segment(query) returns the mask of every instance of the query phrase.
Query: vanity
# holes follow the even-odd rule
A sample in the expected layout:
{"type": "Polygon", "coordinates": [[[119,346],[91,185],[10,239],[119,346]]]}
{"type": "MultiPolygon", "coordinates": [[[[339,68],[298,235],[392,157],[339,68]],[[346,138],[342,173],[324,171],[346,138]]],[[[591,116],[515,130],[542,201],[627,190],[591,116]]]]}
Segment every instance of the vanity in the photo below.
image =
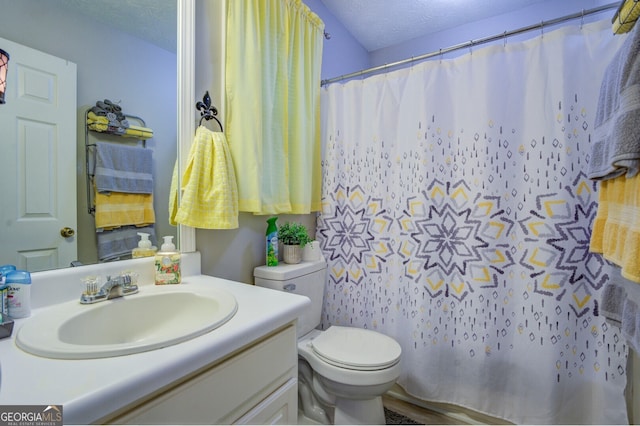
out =
{"type": "MultiPolygon", "coordinates": [[[[291,424],[297,421],[297,370],[296,317],[310,305],[308,298],[208,276],[200,275],[200,254],[195,252],[182,255],[183,283],[178,285],[158,286],[153,285],[153,258],[145,258],[119,262],[115,265],[103,264],[32,274],[32,318],[45,314],[58,305],[79,299],[82,278],[91,274],[103,275],[119,273],[124,270],[136,272],[139,276],[139,294],[164,291],[205,292],[212,289],[231,294],[237,303],[237,308],[232,316],[217,328],[195,337],[167,346],[131,354],[85,359],[59,359],[33,355],[16,346],[16,337],[20,329],[30,318],[16,320],[12,336],[0,341],[0,405],[62,405],[64,424],[259,424],[272,423],[291,424]]],[[[117,318],[109,318],[114,327],[127,327],[117,318]]],[[[132,295],[99,303],[118,303],[132,295]]]]}

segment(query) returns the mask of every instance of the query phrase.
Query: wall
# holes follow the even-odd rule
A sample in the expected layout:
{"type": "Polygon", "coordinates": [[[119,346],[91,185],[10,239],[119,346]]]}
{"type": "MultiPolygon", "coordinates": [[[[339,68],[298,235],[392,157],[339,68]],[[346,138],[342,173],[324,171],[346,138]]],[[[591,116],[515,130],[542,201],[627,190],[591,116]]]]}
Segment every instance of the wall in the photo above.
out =
{"type": "MultiPolygon", "coordinates": [[[[435,52],[448,47],[499,34],[553,19],[612,3],[611,0],[548,0],[513,12],[473,22],[453,28],[410,40],[404,43],[377,50],[370,53],[372,67],[391,63],[423,54],[435,52]]],[[[584,18],[585,23],[598,19],[611,18],[616,9],[584,18]]],[[[508,37],[507,42],[529,38],[536,35],[533,31],[516,36],[508,37]]],[[[468,53],[467,48],[442,56],[446,58],[468,53]]],[[[574,24],[579,24],[581,20],[569,21],[574,24]]],[[[555,27],[547,27],[543,31],[550,31],[555,27]]]]}
{"type": "Polygon", "coordinates": [[[369,54],[360,44],[325,6],[320,0],[304,0],[305,4],[325,22],[325,33],[329,34],[329,39],[325,39],[323,47],[323,56],[321,78],[326,79],[347,74],[352,72],[370,67],[371,65],[369,54]]]}
{"type": "MultiPolygon", "coordinates": [[[[241,212],[239,220],[239,228],[234,230],[196,230],[196,248],[202,253],[202,273],[205,274],[247,283],[253,283],[253,267],[265,264],[265,233],[267,225],[266,220],[269,216],[258,216],[241,212]]],[[[219,116],[223,122],[224,112],[223,94],[224,90],[224,69],[223,65],[224,51],[223,36],[224,32],[223,5],[220,0],[199,0],[196,4],[196,67],[195,83],[196,99],[201,99],[205,92],[209,91],[214,105],[219,109],[219,116]]],[[[331,32],[331,39],[324,42],[322,76],[338,73],[342,74],[369,66],[368,54],[329,12],[319,0],[304,0],[325,22],[326,30],[331,32]]],[[[316,214],[309,215],[279,215],[278,224],[288,221],[296,221],[304,223],[315,236],[316,214]]],[[[235,172],[242,173],[242,169],[235,172]]]]}
{"type": "Polygon", "coordinates": [[[0,0],[0,36],[24,45],[76,63],[78,72],[77,104],[78,108],[78,188],[78,227],[77,231],[79,260],[85,263],[94,263],[97,259],[93,218],[87,211],[84,138],[84,128],[83,124],[85,109],[106,98],[115,101],[121,101],[123,112],[144,118],[147,126],[154,130],[154,136],[146,145],[154,150],[155,183],[154,202],[158,235],[176,235],[176,229],[168,224],[168,190],[175,160],[177,127],[176,118],[176,54],[83,17],[56,9],[53,2],[36,0],[0,0]]]}

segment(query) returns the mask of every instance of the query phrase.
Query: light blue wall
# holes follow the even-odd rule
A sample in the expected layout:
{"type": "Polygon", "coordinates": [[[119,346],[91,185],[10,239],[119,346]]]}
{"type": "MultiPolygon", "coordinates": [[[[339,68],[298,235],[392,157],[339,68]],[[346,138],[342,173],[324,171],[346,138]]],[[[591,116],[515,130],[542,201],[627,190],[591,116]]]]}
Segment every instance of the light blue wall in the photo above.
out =
{"type": "Polygon", "coordinates": [[[323,50],[323,56],[321,76],[322,79],[327,79],[370,67],[369,53],[364,48],[324,5],[320,0],[304,0],[305,4],[325,22],[325,32],[329,33],[331,38],[324,41],[323,50]]]}
{"type": "MultiPolygon", "coordinates": [[[[419,55],[438,51],[444,48],[495,35],[558,18],[567,15],[618,2],[610,0],[549,0],[535,4],[517,11],[474,22],[407,41],[408,42],[369,52],[357,41],[320,0],[303,0],[325,23],[325,29],[332,37],[324,42],[322,72],[322,79],[328,79],[377,66],[392,63],[419,55]]],[[[584,23],[602,19],[612,19],[614,9],[584,18],[584,23]]],[[[531,38],[534,34],[530,32],[517,36],[508,37],[507,42],[531,38]]],[[[462,50],[442,56],[448,58],[464,54],[468,50],[462,50]]],[[[545,27],[544,31],[551,31],[558,26],[545,27]]],[[[577,19],[572,23],[579,24],[581,20],[577,19]]]]}
{"type": "MultiPolygon", "coordinates": [[[[514,30],[582,11],[609,4],[615,3],[611,0],[548,0],[513,12],[474,22],[411,40],[401,44],[377,50],[370,53],[371,67],[391,63],[423,54],[434,52],[452,46],[514,30]]],[[[616,9],[614,9],[584,19],[584,23],[598,19],[611,19],[616,9]]],[[[508,38],[507,42],[519,39],[531,38],[534,33],[528,33],[508,38]]],[[[452,52],[449,57],[469,52],[463,49],[457,53],[452,52]]],[[[555,27],[548,27],[543,31],[551,31],[555,27]]],[[[573,23],[580,24],[579,18],[573,23]]]]}

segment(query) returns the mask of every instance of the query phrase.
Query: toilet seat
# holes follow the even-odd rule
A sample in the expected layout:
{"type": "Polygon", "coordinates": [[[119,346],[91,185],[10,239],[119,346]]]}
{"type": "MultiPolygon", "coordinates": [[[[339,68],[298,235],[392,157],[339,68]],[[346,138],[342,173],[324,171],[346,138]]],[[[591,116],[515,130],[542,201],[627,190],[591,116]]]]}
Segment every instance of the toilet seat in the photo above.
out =
{"type": "Polygon", "coordinates": [[[360,371],[372,371],[390,368],[399,362],[401,354],[401,347],[395,340],[381,333],[369,330],[349,327],[331,326],[310,342],[315,355],[329,364],[342,368],[360,371]]]}

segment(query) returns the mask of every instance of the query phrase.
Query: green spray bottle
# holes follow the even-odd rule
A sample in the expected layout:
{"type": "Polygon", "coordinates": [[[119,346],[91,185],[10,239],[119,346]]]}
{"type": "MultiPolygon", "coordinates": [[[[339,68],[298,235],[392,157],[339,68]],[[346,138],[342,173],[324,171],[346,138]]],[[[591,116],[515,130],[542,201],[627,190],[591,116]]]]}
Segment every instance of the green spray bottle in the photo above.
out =
{"type": "Polygon", "coordinates": [[[277,217],[274,216],[267,220],[268,226],[266,232],[266,266],[278,266],[278,229],[276,223],[277,217]]]}

